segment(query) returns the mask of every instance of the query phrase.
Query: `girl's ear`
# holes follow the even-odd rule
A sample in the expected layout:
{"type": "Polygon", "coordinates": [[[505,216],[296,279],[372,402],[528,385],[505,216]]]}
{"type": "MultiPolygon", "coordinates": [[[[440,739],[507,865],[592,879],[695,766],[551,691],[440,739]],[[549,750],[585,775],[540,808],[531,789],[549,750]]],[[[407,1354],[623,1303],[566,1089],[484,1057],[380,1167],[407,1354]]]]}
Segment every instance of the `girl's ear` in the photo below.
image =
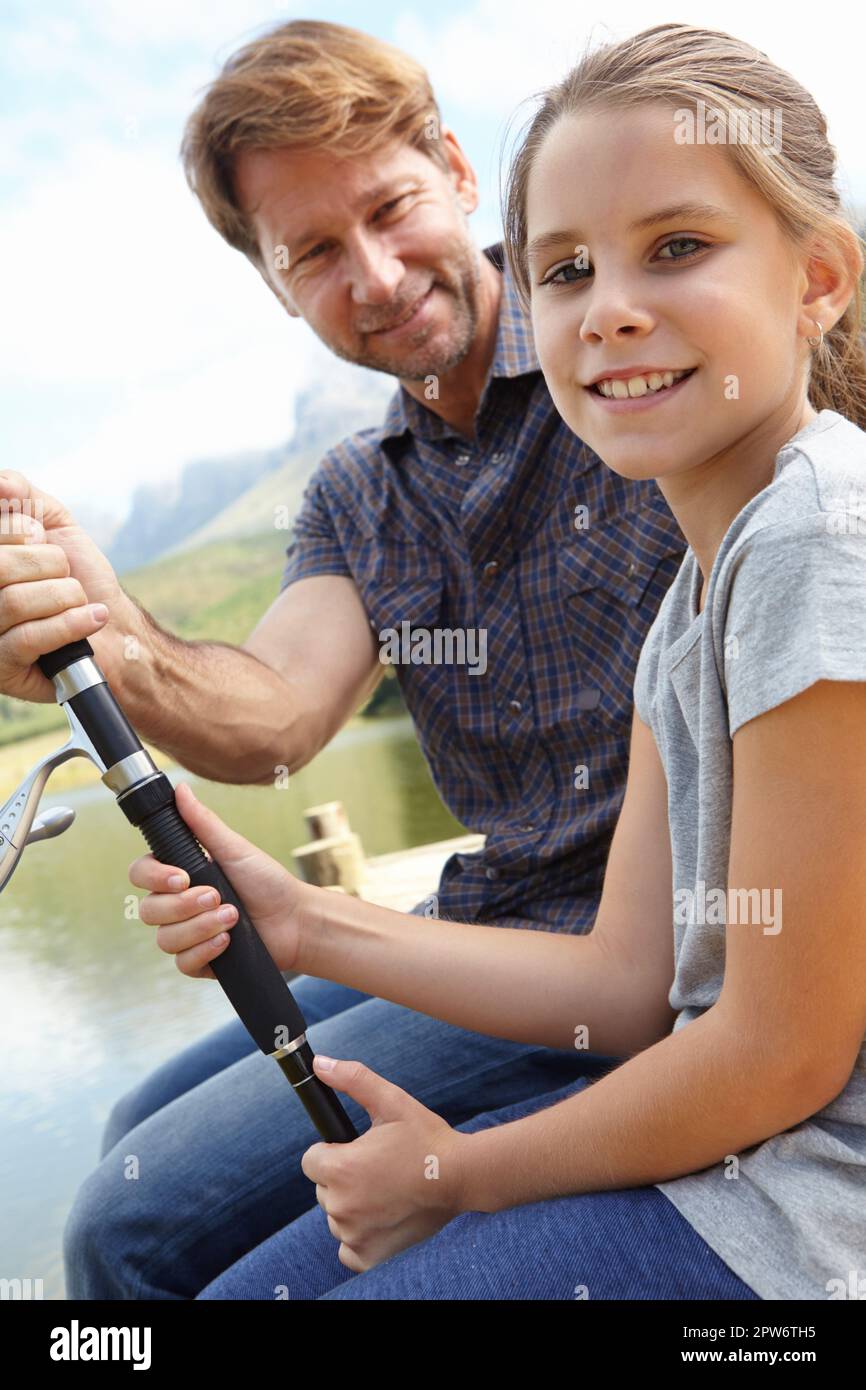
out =
{"type": "Polygon", "coordinates": [[[823,328],[826,336],[845,313],[854,295],[857,282],[862,269],[862,258],[856,238],[848,229],[844,229],[844,249],[821,241],[813,243],[804,266],[805,287],[801,302],[803,313],[801,328],[806,336],[814,336],[816,320],[823,328]]]}

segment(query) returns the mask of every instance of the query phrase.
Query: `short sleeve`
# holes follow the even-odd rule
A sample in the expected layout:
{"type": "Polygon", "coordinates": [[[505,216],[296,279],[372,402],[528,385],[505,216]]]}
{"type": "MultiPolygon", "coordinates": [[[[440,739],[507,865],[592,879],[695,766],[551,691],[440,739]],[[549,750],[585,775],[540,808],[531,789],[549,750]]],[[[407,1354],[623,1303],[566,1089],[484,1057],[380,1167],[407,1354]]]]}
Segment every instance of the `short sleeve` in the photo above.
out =
{"type": "Polygon", "coordinates": [[[718,612],[723,614],[721,654],[727,698],[730,737],[746,722],[796,696],[819,680],[866,680],[866,519],[852,511],[818,511],[750,533],[729,556],[722,593],[713,603],[714,628],[718,612]]]}
{"type": "Polygon", "coordinates": [[[651,726],[650,708],[651,702],[650,677],[649,671],[650,663],[650,631],[644,641],[638,660],[635,672],[633,691],[634,705],[639,718],[647,725],[651,726]]]}
{"type": "Polygon", "coordinates": [[[303,578],[321,575],[351,575],[343,547],[339,539],[330,508],[326,491],[317,472],[304,491],[301,508],[294,522],[292,539],[286,551],[287,560],[280,582],[280,593],[291,584],[303,578]]]}

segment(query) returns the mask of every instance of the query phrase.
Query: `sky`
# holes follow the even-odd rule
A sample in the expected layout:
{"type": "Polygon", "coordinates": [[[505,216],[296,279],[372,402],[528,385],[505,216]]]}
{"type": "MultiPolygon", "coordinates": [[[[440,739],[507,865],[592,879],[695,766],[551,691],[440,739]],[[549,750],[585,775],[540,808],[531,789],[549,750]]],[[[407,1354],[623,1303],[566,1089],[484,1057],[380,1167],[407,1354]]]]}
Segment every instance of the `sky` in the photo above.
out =
{"type": "Polygon", "coordinates": [[[806,85],[824,111],[839,158],[843,198],[866,209],[866,151],[862,137],[863,21],[844,0],[766,7],[730,0],[720,18],[718,6],[615,3],[577,6],[573,0],[436,0],[436,4],[308,0],[300,7],[235,0],[152,0],[138,6],[130,0],[2,0],[0,33],[0,468],[15,468],[68,505],[84,524],[125,515],[134,487],[143,482],[170,484],[187,461],[280,444],[292,435],[295,397],[333,361],[303,321],[289,318],[248,262],[212,229],[185,182],[178,153],[184,123],[204,87],[235,48],[280,22],[299,17],[326,19],[360,28],[402,47],[427,66],[443,113],[476,169],[482,196],[472,224],[481,246],[498,239],[501,168],[506,139],[533,114],[533,95],[565,74],[590,38],[599,44],[672,19],[726,30],[763,50],[806,85]]]}

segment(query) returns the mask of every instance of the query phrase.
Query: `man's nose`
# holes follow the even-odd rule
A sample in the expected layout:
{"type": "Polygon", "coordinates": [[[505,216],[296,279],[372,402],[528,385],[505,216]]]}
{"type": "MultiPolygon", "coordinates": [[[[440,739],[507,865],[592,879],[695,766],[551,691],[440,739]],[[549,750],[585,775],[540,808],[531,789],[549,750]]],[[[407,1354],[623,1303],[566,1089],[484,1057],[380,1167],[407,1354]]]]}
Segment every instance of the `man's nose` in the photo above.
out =
{"type": "Polygon", "coordinates": [[[386,246],[373,240],[364,240],[356,243],[352,248],[349,261],[349,274],[353,301],[357,304],[383,304],[391,300],[405,273],[403,263],[386,246]]]}

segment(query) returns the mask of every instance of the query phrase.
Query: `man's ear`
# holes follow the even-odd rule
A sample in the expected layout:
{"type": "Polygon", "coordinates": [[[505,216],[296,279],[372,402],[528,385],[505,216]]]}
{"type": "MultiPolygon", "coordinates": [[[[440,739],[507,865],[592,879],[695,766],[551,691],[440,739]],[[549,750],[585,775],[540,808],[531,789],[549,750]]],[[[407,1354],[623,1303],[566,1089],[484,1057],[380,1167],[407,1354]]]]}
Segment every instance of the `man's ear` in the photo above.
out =
{"type": "Polygon", "coordinates": [[[440,128],[440,138],[443,142],[448,156],[450,168],[448,176],[452,184],[455,196],[464,212],[468,214],[474,211],[478,205],[479,199],[477,180],[473,167],[458,141],[453,131],[443,123],[440,128]]]}

